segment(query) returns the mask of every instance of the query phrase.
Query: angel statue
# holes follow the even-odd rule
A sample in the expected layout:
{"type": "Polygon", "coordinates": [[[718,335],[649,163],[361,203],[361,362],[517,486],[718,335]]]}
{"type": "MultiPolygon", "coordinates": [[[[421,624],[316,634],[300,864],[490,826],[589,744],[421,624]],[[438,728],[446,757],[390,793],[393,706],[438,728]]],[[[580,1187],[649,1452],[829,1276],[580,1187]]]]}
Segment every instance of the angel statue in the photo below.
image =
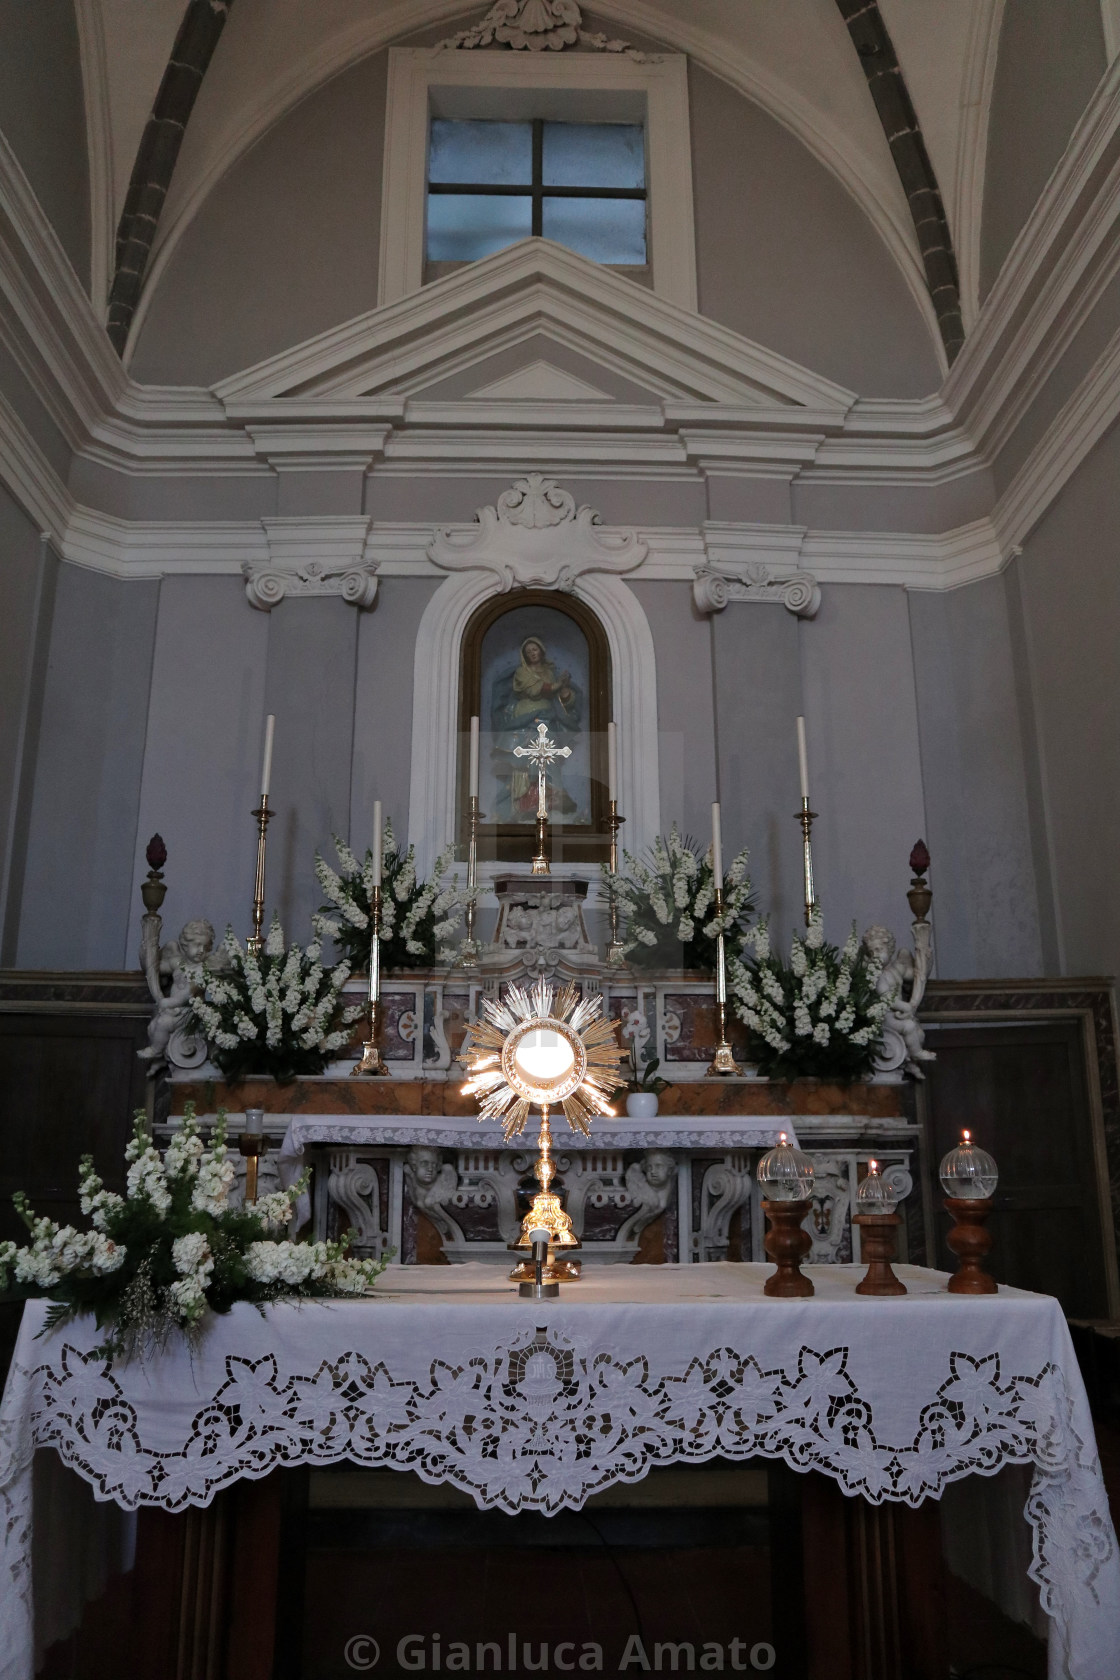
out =
{"type": "Polygon", "coordinates": [[[214,972],[225,966],[220,953],[214,953],[214,927],[205,919],[190,920],[176,938],[160,945],[162,919],[155,913],[145,915],[142,924],[140,962],[156,1010],[148,1027],[148,1048],[138,1051],[138,1056],[149,1063],[149,1077],[154,1077],[171,1062],[180,1067],[197,1067],[207,1058],[204,1040],[183,1031],[190,1011],[192,994],[199,966],[214,972]]]}
{"type": "Polygon", "coordinates": [[[898,947],[894,935],[882,925],[868,928],[863,937],[864,948],[881,967],[875,983],[878,995],[887,1001],[887,1010],[882,1022],[880,1043],[873,1064],[876,1072],[889,1072],[901,1069],[918,1079],[925,1079],[920,1063],[936,1060],[936,1054],[924,1047],[924,1031],[917,1018],[932,963],[930,923],[922,918],[913,923],[914,951],[898,947]]]}

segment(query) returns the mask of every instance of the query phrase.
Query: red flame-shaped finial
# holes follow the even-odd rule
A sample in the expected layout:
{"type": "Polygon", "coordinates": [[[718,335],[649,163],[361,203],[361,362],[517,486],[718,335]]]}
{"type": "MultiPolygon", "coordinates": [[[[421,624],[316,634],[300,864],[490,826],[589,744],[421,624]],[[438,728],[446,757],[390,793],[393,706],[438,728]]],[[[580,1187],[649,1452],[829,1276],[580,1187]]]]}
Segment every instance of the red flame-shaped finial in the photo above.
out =
{"type": "Polygon", "coordinates": [[[915,875],[924,875],[930,865],[930,854],[924,841],[920,838],[916,843],[911,852],[908,865],[915,875]]]}
{"type": "Polygon", "coordinates": [[[161,836],[157,833],[150,838],[147,846],[145,856],[150,869],[158,871],[162,869],[167,860],[167,848],[161,836]]]}

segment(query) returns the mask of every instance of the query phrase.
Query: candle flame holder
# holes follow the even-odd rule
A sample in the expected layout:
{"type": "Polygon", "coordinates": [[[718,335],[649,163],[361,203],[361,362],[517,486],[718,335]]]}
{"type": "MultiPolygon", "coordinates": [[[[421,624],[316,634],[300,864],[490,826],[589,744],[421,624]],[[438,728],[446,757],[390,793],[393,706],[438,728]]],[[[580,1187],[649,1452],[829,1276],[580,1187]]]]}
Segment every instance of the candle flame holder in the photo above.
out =
{"type": "Polygon", "coordinates": [[[468,802],[467,891],[467,900],[465,910],[465,937],[460,947],[459,960],[464,967],[477,968],[482,947],[476,936],[476,909],[478,832],[480,817],[478,795],[470,795],[468,802]]]}

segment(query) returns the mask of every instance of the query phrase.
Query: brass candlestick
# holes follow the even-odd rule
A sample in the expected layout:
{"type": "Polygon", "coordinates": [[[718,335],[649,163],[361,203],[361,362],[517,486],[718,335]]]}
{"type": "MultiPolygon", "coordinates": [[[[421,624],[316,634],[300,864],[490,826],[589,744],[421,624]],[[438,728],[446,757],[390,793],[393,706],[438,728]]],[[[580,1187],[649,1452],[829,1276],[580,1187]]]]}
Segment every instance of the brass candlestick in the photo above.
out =
{"type": "MultiPolygon", "coordinates": [[[[739,1076],[741,1071],[734,1058],[732,1049],[727,1037],[727,993],[725,943],[722,925],[717,937],[716,992],[719,1038],[713,1059],[707,1070],[707,1077],[739,1076]]],[[[722,886],[716,886],[714,894],[715,915],[717,920],[722,921],[724,899],[722,886]]]]}
{"type": "Polygon", "coordinates": [[[536,822],[536,853],[532,860],[531,875],[551,875],[550,863],[546,848],[547,828],[547,816],[543,810],[538,810],[536,822]]]}
{"type": "Polygon", "coordinates": [[[258,823],[258,837],[252,917],[253,921],[253,931],[247,942],[247,951],[258,957],[263,943],[261,933],[263,922],[265,902],[266,838],[267,825],[273,814],[268,805],[268,794],[261,793],[259,807],[252,812],[258,823]]]}
{"type": "Polygon", "coordinates": [[[370,1036],[364,1043],[362,1056],[351,1072],[351,1077],[387,1075],[389,1071],[380,1053],[377,1043],[380,1011],[380,931],[382,888],[376,885],[372,892],[371,915],[371,947],[369,980],[370,1036]]]}
{"type": "Polygon", "coordinates": [[[761,1202],[761,1208],[768,1222],[764,1243],[765,1252],[775,1262],[776,1270],[764,1283],[764,1292],[767,1296],[785,1298],[812,1297],[815,1292],[813,1282],[800,1272],[801,1261],[812,1247],[812,1240],[801,1224],[810,1208],[808,1200],[771,1200],[765,1197],[761,1202]]]}
{"type": "Polygon", "coordinates": [[[949,1292],[973,1295],[994,1294],[998,1292],[996,1280],[984,1269],[982,1262],[991,1248],[993,1239],[985,1224],[993,1206],[992,1197],[960,1197],[944,1196],[943,1205],[955,1222],[947,1237],[947,1245],[960,1258],[960,1266],[947,1285],[949,1292]]]}
{"type": "Polygon", "coordinates": [[[245,1192],[244,1200],[247,1205],[257,1201],[259,1158],[267,1152],[270,1141],[263,1133],[263,1111],[247,1110],[245,1117],[247,1121],[252,1117],[254,1129],[241,1131],[238,1140],[239,1152],[246,1162],[245,1192]],[[260,1121],[260,1130],[255,1129],[260,1121]]]}
{"type": "Polygon", "coordinates": [[[475,935],[477,880],[477,846],[479,819],[479,797],[471,794],[468,801],[467,899],[465,915],[466,935],[460,950],[460,959],[464,967],[477,967],[480,953],[480,944],[475,935]]]}
{"type": "MultiPolygon", "coordinates": [[[[610,938],[607,950],[607,963],[620,963],[623,959],[623,947],[619,935],[619,916],[616,894],[612,885],[609,904],[610,938]]],[[[618,830],[625,819],[618,814],[617,800],[612,798],[609,803],[608,821],[610,832],[609,870],[612,878],[618,875],[618,830]]]]}
{"type": "Polygon", "coordinates": [[[801,811],[795,815],[802,828],[803,842],[804,912],[806,926],[811,926],[813,914],[817,907],[813,869],[811,842],[811,826],[818,813],[811,812],[809,796],[803,796],[801,811]]]}
{"type": "Polygon", "coordinates": [[[510,1279],[520,1283],[574,1281],[580,1276],[581,1264],[579,1260],[565,1257],[556,1250],[571,1250],[581,1246],[570,1217],[561,1206],[559,1196],[549,1188],[556,1173],[551,1154],[552,1138],[548,1104],[542,1104],[538,1143],[539,1153],[534,1172],[540,1186],[522,1223],[520,1235],[512,1248],[533,1252],[532,1232],[543,1228],[549,1232],[548,1254],[539,1280],[534,1259],[521,1260],[511,1270],[510,1279]]]}

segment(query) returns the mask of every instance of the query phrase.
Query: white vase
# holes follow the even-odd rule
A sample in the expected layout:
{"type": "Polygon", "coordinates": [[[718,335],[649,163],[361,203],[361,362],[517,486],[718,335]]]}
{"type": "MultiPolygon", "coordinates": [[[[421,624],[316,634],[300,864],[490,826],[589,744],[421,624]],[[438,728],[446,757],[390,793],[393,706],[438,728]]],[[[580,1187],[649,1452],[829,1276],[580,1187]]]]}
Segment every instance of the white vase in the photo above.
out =
{"type": "Polygon", "coordinates": [[[640,1091],[628,1093],[626,1100],[626,1109],[628,1116],[640,1119],[651,1119],[657,1115],[659,1101],[657,1092],[640,1091]]]}

